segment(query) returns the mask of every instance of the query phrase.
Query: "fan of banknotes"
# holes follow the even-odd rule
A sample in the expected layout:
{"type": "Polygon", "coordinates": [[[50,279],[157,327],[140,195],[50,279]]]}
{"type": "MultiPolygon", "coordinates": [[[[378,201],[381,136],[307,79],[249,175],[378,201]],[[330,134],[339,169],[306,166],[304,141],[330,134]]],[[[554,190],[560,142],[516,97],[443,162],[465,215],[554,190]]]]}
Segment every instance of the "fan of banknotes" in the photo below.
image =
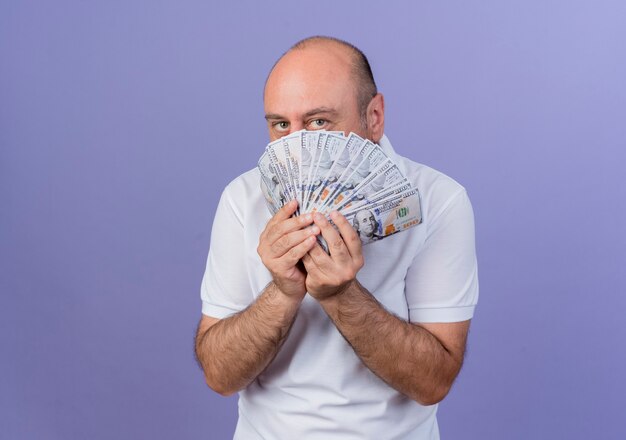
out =
{"type": "Polygon", "coordinates": [[[271,214],[275,214],[286,202],[296,199],[299,205],[295,215],[311,212],[323,213],[328,219],[331,211],[340,211],[358,232],[363,244],[368,244],[421,223],[420,197],[417,188],[413,187],[395,163],[384,152],[380,146],[353,133],[346,137],[342,132],[314,131],[301,130],[268,144],[258,163],[261,176],[261,188],[271,214]]]}

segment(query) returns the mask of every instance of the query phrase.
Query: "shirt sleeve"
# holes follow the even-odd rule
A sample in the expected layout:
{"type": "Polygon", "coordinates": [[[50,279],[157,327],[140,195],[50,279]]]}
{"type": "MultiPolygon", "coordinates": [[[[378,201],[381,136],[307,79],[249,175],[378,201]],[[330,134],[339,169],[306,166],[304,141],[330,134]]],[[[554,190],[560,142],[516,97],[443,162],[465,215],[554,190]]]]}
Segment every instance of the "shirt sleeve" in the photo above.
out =
{"type": "Polygon", "coordinates": [[[438,322],[457,322],[471,319],[478,299],[478,282],[473,209],[466,192],[463,188],[453,196],[430,221],[424,248],[415,258],[407,273],[405,289],[409,311],[409,322],[433,323],[438,322]]]}
{"type": "Polygon", "coordinates": [[[241,215],[233,203],[227,187],[222,194],[217,209],[212,228],[210,246],[206,268],[201,287],[202,314],[221,319],[243,310],[253,300],[248,273],[245,262],[244,230],[241,215]]]}

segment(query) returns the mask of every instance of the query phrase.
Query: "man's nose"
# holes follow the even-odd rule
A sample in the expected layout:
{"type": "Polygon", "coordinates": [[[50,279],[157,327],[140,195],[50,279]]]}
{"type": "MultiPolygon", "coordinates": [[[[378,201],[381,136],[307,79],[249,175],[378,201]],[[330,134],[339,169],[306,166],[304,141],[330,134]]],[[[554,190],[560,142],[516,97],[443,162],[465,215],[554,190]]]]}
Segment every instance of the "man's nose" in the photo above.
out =
{"type": "Polygon", "coordinates": [[[305,128],[304,123],[300,122],[294,122],[290,124],[290,129],[289,134],[299,131],[305,128]]]}

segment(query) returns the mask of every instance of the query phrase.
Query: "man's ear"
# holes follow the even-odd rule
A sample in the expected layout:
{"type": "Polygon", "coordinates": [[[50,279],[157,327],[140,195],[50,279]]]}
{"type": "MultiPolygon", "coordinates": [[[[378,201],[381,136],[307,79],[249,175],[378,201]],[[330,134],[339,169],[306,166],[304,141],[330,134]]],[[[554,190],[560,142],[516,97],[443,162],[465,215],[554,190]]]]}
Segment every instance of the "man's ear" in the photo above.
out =
{"type": "Polygon", "coordinates": [[[378,92],[372,99],[368,105],[366,113],[367,117],[368,138],[378,144],[384,132],[384,98],[382,94],[378,92]]]}

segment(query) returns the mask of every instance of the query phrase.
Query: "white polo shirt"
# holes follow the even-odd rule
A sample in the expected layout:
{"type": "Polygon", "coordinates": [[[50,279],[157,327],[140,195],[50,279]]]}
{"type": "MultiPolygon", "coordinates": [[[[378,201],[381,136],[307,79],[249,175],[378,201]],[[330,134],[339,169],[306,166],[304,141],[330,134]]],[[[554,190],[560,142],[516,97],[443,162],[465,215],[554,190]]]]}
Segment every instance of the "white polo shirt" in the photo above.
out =
{"type": "MultiPolygon", "coordinates": [[[[439,439],[436,415],[437,405],[423,406],[393,389],[372,373],[360,360],[315,299],[306,295],[286,341],[268,368],[240,394],[238,423],[234,439],[242,440],[265,439],[333,440],[366,439],[439,439]]],[[[456,322],[471,319],[478,299],[477,265],[475,251],[473,211],[465,189],[455,181],[441,173],[396,154],[384,135],[379,144],[420,191],[423,220],[422,224],[363,247],[365,264],[356,278],[389,311],[410,322],[456,322]]],[[[256,251],[260,235],[270,218],[260,187],[260,173],[255,169],[240,175],[226,187],[221,197],[214,221],[206,270],[201,287],[202,313],[215,318],[225,318],[246,308],[272,279],[256,251]]]]}

